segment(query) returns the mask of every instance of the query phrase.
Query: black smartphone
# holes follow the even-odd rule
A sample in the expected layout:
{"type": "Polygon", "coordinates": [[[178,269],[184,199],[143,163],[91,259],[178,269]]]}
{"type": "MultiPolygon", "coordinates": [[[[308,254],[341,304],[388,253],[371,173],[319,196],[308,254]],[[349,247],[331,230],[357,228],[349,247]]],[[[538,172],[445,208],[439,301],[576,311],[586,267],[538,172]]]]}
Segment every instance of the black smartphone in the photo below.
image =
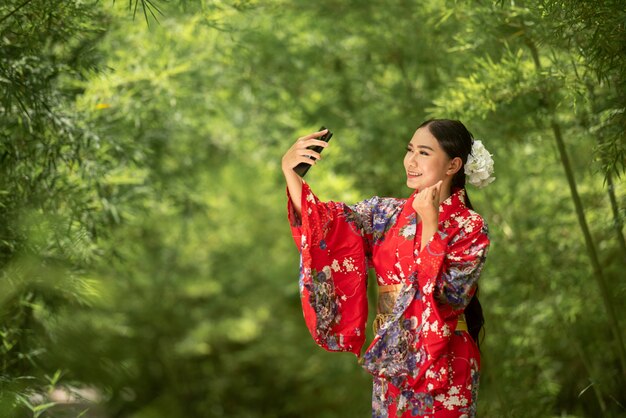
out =
{"type": "MultiPolygon", "coordinates": [[[[311,167],[311,165],[306,163],[299,163],[294,169],[295,172],[303,178],[307,172],[311,167]]],[[[327,133],[317,139],[327,142],[330,140],[333,134],[329,129],[327,133]]],[[[314,150],[320,154],[325,147],[320,146],[312,146],[307,148],[314,150]]],[[[323,125],[319,130],[320,131],[326,129],[323,125]]],[[[314,157],[308,157],[312,159],[314,157]]]]}

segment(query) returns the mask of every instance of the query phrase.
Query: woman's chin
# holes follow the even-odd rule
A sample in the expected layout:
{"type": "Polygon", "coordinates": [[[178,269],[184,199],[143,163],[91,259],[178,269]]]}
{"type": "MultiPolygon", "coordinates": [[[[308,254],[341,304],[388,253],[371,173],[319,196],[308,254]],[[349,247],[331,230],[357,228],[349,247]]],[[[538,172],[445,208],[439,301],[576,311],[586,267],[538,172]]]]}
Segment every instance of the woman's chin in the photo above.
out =
{"type": "Polygon", "coordinates": [[[416,181],[411,179],[407,179],[407,183],[406,181],[407,187],[408,187],[412,189],[418,189],[419,187],[419,183],[416,181]]]}

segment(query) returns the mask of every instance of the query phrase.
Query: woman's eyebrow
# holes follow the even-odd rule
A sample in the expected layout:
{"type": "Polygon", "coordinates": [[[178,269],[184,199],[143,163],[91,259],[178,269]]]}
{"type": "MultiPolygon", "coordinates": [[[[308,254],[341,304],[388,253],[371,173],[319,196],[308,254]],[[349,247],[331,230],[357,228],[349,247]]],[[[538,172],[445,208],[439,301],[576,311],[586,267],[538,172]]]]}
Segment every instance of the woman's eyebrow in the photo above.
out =
{"type": "MultiPolygon", "coordinates": [[[[430,150],[434,152],[434,149],[428,146],[424,145],[417,145],[417,148],[422,148],[430,150]]],[[[408,144],[412,146],[414,145],[410,144],[408,144]]]]}

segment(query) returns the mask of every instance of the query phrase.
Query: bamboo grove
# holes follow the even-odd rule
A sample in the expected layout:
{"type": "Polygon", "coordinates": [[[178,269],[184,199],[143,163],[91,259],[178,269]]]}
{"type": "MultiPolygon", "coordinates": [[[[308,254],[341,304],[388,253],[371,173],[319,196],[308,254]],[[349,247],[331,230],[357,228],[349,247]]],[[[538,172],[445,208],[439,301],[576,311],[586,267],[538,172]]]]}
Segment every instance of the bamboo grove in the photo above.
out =
{"type": "Polygon", "coordinates": [[[473,1],[431,0],[372,2],[357,0],[184,1],[134,0],[127,2],[45,0],[6,0],[0,8],[0,417],[357,417],[370,415],[371,380],[350,356],[327,353],[315,347],[304,326],[298,298],[298,256],[286,220],[286,195],[280,171],[280,156],[297,137],[324,124],[334,130],[333,146],[307,178],[322,199],[354,202],[373,195],[407,196],[401,162],[406,144],[421,121],[433,117],[458,118],[494,153],[496,181],[486,189],[468,189],[473,203],[488,221],[493,244],[481,281],[481,298],[486,318],[478,415],[486,417],[626,417],[626,245],[624,241],[626,133],[626,13],[622,0],[578,0],[473,1]],[[73,396],[71,403],[59,400],[58,392],[73,396]]]}

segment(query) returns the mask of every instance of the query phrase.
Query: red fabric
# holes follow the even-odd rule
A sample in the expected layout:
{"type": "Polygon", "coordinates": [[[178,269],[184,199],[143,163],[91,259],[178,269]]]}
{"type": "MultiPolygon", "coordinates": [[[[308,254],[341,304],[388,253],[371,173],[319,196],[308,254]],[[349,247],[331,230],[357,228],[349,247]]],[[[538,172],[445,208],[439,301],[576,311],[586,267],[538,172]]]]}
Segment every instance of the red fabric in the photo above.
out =
{"type": "Polygon", "coordinates": [[[480,215],[464,206],[464,189],[456,189],[439,207],[439,229],[425,247],[421,248],[421,226],[411,205],[415,193],[408,199],[383,198],[375,197],[350,206],[340,202],[320,202],[305,182],[302,194],[302,214],[298,218],[289,199],[288,213],[294,239],[301,253],[300,292],[305,321],[314,340],[322,347],[330,351],[349,351],[360,357],[360,362],[375,378],[373,406],[374,412],[396,413],[398,408],[411,416],[428,416],[447,390],[453,390],[453,404],[457,392],[467,394],[469,390],[474,396],[460,403],[469,416],[473,415],[480,359],[476,345],[466,333],[466,339],[454,332],[458,318],[475,292],[477,279],[483,266],[489,244],[486,225],[480,215]],[[375,268],[378,285],[404,284],[396,302],[392,318],[382,325],[368,348],[360,355],[364,342],[367,317],[367,266],[375,268]],[[471,377],[476,381],[474,386],[461,388],[454,376],[471,377]],[[459,352],[466,360],[459,363],[459,352]]]}

